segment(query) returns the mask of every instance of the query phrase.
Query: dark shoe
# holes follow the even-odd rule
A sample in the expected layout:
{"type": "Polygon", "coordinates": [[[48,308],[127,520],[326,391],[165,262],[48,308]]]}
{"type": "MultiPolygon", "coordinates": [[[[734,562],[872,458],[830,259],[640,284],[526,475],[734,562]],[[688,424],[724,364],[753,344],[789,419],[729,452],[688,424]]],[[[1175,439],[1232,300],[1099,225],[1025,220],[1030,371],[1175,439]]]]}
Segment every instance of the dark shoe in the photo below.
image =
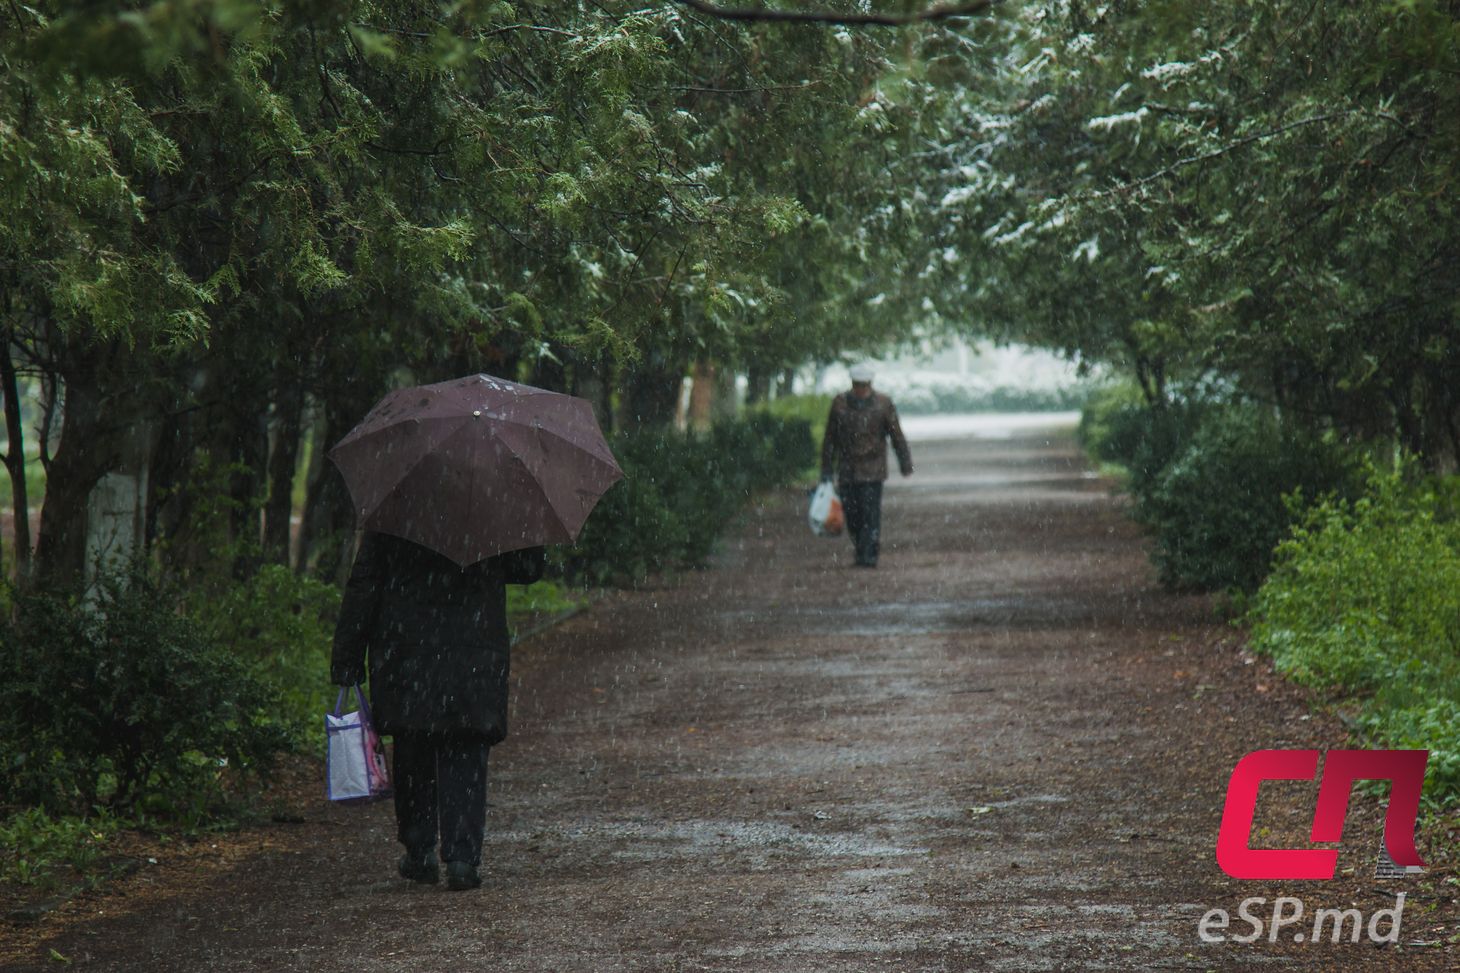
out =
{"type": "Polygon", "coordinates": [[[436,884],[440,881],[439,866],[435,852],[431,851],[421,855],[416,855],[408,852],[400,859],[398,870],[401,876],[411,881],[423,884],[436,884]]]}
{"type": "Polygon", "coordinates": [[[451,861],[446,863],[446,879],[448,889],[455,891],[475,889],[481,887],[482,881],[475,866],[467,862],[451,861]]]}

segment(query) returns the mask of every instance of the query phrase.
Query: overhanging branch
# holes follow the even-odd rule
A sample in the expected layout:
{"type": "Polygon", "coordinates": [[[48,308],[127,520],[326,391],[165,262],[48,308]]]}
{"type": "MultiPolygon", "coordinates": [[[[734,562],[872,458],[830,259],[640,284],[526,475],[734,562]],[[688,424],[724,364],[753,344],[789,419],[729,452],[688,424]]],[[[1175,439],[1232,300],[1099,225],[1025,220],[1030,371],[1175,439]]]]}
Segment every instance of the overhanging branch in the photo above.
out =
{"type": "Polygon", "coordinates": [[[1002,0],[965,0],[961,2],[942,2],[921,10],[902,14],[829,11],[795,11],[721,6],[708,0],[674,0],[679,4],[721,19],[739,21],[806,23],[853,26],[902,26],[959,17],[979,16],[990,12],[1002,0]]]}
{"type": "Polygon", "coordinates": [[[1100,198],[1115,193],[1124,194],[1170,176],[1185,167],[1201,164],[1228,154],[1251,144],[1278,136],[1299,128],[1328,122],[1357,115],[1365,115],[1382,119],[1403,128],[1408,135],[1410,129],[1400,118],[1387,112],[1362,109],[1347,109],[1314,116],[1304,117],[1275,128],[1250,134],[1218,148],[1198,155],[1182,158],[1165,167],[1138,179],[1132,180],[1094,194],[1092,198],[1100,198]]]}
{"type": "Polygon", "coordinates": [[[812,81],[797,84],[766,85],[762,86],[735,88],[725,88],[704,86],[684,85],[670,86],[670,90],[723,95],[758,93],[791,90],[803,90],[817,86],[819,82],[812,81]]]}

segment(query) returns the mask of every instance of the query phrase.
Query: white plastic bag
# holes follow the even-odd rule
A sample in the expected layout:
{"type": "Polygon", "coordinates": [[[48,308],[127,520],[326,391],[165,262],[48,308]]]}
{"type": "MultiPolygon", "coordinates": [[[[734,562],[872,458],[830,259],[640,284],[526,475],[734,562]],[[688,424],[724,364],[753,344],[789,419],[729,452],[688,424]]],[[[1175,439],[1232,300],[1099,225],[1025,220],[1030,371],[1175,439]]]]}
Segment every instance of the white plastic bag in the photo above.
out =
{"type": "Polygon", "coordinates": [[[384,751],[372,722],[368,705],[357,684],[354,688],[360,706],[359,711],[341,714],[347,689],[341,688],[334,712],[325,716],[327,743],[327,798],[332,801],[371,800],[388,796],[391,792],[384,751]]]}
{"type": "Polygon", "coordinates": [[[845,524],[842,504],[831,480],[823,480],[812,494],[808,515],[809,526],[816,536],[835,536],[841,533],[845,524]]]}

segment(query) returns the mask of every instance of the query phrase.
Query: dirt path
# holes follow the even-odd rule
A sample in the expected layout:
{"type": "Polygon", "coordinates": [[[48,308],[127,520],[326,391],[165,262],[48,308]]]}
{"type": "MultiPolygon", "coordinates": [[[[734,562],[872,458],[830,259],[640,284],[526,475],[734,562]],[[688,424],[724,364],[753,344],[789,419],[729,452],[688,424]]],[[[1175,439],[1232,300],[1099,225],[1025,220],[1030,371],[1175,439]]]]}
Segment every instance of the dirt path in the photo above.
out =
{"type": "MultiPolygon", "coordinates": [[[[1236,631],[1215,621],[1205,600],[1168,596],[1155,587],[1139,535],[1063,434],[1028,430],[1007,437],[914,443],[919,474],[888,486],[883,564],[875,573],[849,567],[850,544],[808,536],[797,496],[775,497],[751,515],[713,568],[659,589],[619,595],[519,648],[513,738],[494,752],[485,888],[472,894],[409,886],[397,879],[390,809],[310,807],[305,822],[239,836],[176,895],[179,863],[162,862],[117,889],[68,906],[69,921],[14,969],[59,969],[52,948],[74,969],[388,971],[829,971],[1373,969],[1450,969],[1445,947],[1200,942],[1196,923],[1209,907],[1234,911],[1245,896],[1304,895],[1307,907],[1391,907],[1396,890],[1410,891],[1402,942],[1442,940],[1457,930],[1453,888],[1434,881],[1381,884],[1370,878],[1379,831],[1374,807],[1355,809],[1342,865],[1355,873],[1332,883],[1236,883],[1219,873],[1213,853],[1226,778],[1239,756],[1258,747],[1341,746],[1343,737],[1258,664],[1242,659],[1236,631]]],[[[1313,795],[1299,786],[1264,788],[1263,827],[1300,843],[1313,795]]]]}

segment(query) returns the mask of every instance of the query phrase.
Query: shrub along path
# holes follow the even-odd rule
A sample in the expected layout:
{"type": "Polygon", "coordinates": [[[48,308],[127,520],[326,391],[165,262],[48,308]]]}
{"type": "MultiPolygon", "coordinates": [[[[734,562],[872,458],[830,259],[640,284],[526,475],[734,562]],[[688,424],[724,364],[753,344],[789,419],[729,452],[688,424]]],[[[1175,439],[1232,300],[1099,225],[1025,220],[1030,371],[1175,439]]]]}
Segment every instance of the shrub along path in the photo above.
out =
{"type": "MultiPolygon", "coordinates": [[[[713,569],[659,587],[615,595],[518,649],[514,736],[494,754],[485,888],[456,894],[397,880],[389,807],[335,808],[307,800],[302,821],[202,842],[30,926],[5,926],[10,969],[57,969],[51,949],[75,969],[389,971],[488,969],[504,971],[756,971],[1193,969],[1447,969],[1454,946],[1296,945],[1292,942],[1202,945],[1196,927],[1206,908],[1236,909],[1245,896],[1301,895],[1307,907],[1384,908],[1408,892],[1402,942],[1441,942],[1456,933],[1455,887],[1443,869],[1398,883],[1372,879],[1380,812],[1373,801],[1357,801],[1334,883],[1237,883],[1219,872],[1213,853],[1227,775],[1241,754],[1260,747],[1339,747],[1343,733],[1241,649],[1236,631],[1214,621],[1207,601],[1161,593],[1144,558],[1142,541],[1103,482],[1087,472],[1066,432],[1024,431],[1011,436],[914,443],[918,474],[887,489],[883,566],[874,572],[849,567],[849,544],[807,536],[797,495],[776,495],[745,518],[713,569]]],[[[1303,844],[1313,789],[1266,786],[1258,826],[1272,843],[1303,844]]]]}

